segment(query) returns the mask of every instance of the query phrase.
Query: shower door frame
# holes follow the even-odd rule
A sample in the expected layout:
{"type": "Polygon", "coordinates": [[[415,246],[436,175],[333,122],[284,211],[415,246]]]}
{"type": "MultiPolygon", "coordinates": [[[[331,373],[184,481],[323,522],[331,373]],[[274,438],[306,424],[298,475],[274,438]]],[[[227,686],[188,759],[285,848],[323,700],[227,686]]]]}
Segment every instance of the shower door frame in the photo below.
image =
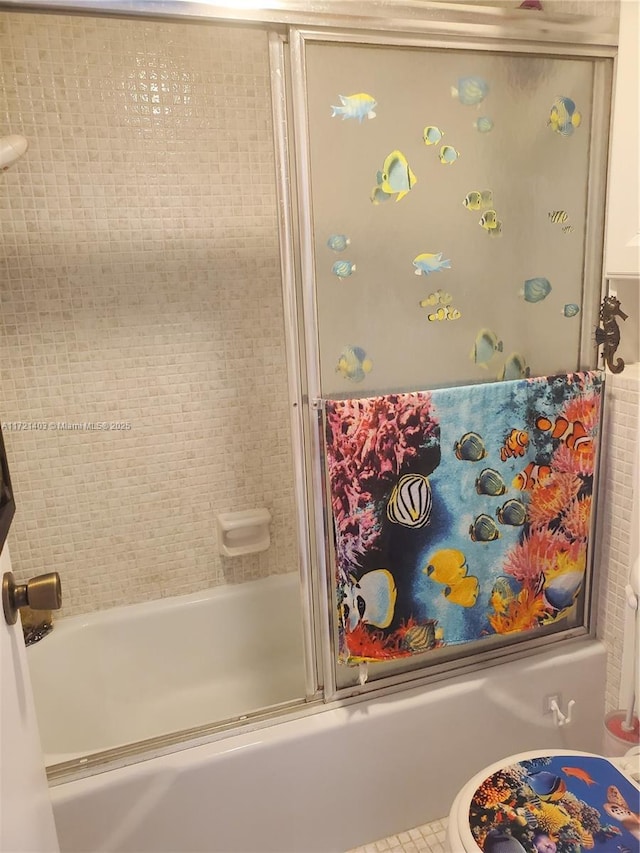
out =
{"type": "MultiPolygon", "coordinates": [[[[296,229],[300,243],[300,296],[302,306],[307,384],[306,403],[311,475],[310,518],[315,520],[315,550],[312,573],[318,612],[324,615],[317,660],[322,663],[325,703],[409,683],[425,683],[536,652],[544,646],[587,635],[595,637],[595,612],[597,604],[594,586],[594,555],[596,551],[596,508],[593,512],[584,599],[582,624],[542,636],[521,636],[509,644],[473,652],[432,665],[423,659],[410,664],[404,659],[402,672],[387,674],[369,683],[366,679],[366,665],[363,680],[353,685],[339,687],[336,676],[338,665],[338,626],[334,576],[335,556],[327,479],[324,464],[323,429],[319,347],[312,203],[312,184],[306,74],[306,44],[339,44],[378,47],[473,50],[547,57],[591,60],[593,72],[593,94],[584,243],[583,292],[592,295],[583,305],[577,369],[593,369],[597,363],[597,348],[590,332],[598,325],[598,310],[605,286],[603,270],[604,228],[598,212],[605,209],[608,139],[596,129],[610,126],[614,52],[610,47],[574,44],[549,44],[536,40],[515,40],[441,34],[385,33],[347,29],[289,28],[290,69],[281,69],[290,86],[295,168],[295,178],[286,183],[295,190],[289,201],[292,209],[297,201],[296,229]]],[[[593,489],[596,495],[598,479],[596,470],[593,489]]]]}

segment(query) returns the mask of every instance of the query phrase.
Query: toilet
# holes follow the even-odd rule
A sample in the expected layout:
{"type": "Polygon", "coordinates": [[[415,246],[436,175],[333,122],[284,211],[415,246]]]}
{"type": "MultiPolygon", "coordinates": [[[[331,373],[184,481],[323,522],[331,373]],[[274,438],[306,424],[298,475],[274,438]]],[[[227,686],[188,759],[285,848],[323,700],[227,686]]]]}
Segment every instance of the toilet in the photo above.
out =
{"type": "Polygon", "coordinates": [[[455,798],[449,817],[448,840],[450,853],[558,853],[569,848],[607,853],[638,853],[640,849],[640,757],[635,747],[622,758],[610,758],[569,750],[540,750],[511,756],[484,769],[470,780],[455,798]]]}

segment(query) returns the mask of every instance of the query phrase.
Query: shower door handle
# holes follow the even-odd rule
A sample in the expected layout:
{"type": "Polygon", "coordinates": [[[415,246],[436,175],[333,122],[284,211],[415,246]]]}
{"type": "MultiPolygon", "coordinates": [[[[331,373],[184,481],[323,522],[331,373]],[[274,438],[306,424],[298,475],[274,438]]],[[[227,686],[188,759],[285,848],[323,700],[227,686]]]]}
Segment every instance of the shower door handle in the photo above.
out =
{"type": "Polygon", "coordinates": [[[13,625],[17,620],[18,609],[27,606],[35,610],[49,610],[60,609],[62,602],[62,597],[60,575],[56,572],[52,572],[38,576],[21,585],[16,585],[14,577],[12,572],[7,572],[3,575],[2,586],[2,600],[5,619],[9,625],[13,625]]]}

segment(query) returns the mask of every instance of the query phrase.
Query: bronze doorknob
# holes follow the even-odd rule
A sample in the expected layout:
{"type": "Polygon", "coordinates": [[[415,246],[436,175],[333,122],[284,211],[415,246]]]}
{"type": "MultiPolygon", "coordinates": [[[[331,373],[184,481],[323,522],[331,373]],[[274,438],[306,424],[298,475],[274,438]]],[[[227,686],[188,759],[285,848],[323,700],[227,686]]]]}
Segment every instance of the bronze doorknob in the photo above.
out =
{"type": "Polygon", "coordinates": [[[50,572],[31,579],[26,584],[16,585],[14,577],[12,572],[7,572],[3,575],[2,586],[2,600],[5,619],[9,625],[13,625],[17,620],[18,609],[27,606],[35,610],[49,610],[60,609],[62,600],[60,575],[56,572],[50,572]]]}

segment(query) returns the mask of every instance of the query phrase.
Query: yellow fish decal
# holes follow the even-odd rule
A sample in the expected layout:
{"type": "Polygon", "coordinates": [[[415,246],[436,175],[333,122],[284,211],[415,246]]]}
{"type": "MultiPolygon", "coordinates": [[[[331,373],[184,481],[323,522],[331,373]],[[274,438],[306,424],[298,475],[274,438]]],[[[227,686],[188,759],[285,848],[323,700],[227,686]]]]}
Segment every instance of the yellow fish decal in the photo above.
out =
{"type": "Polygon", "coordinates": [[[417,178],[410,168],[407,159],[399,150],[395,150],[388,155],[384,162],[379,185],[383,193],[390,194],[397,194],[396,202],[400,200],[414,187],[417,182],[417,178]]]}

